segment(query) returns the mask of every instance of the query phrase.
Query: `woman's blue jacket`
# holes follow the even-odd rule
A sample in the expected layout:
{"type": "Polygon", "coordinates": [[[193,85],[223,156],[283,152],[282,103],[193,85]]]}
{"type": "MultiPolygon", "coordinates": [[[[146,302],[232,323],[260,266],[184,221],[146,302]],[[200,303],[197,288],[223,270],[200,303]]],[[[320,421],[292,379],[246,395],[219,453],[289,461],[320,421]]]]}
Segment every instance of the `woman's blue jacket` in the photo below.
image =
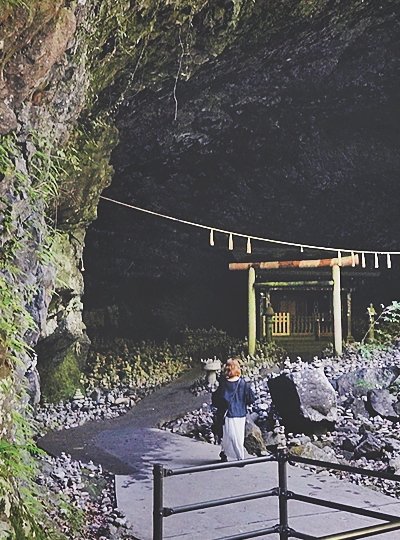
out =
{"type": "Polygon", "coordinates": [[[212,405],[221,411],[227,410],[227,417],[246,417],[247,406],[252,404],[255,400],[255,395],[249,384],[242,378],[240,378],[236,381],[229,381],[223,376],[221,376],[217,390],[212,395],[212,405]]]}

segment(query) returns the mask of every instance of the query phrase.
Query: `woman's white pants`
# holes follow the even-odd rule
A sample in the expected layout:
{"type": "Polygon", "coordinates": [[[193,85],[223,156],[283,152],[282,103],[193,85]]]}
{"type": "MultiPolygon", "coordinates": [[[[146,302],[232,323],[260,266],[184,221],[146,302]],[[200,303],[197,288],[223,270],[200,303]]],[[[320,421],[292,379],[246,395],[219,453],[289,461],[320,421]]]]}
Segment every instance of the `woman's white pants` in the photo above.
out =
{"type": "Polygon", "coordinates": [[[240,460],[244,459],[244,449],[245,427],[245,417],[238,417],[232,418],[226,417],[223,427],[223,436],[221,444],[221,449],[229,459],[235,459],[240,460]]]}

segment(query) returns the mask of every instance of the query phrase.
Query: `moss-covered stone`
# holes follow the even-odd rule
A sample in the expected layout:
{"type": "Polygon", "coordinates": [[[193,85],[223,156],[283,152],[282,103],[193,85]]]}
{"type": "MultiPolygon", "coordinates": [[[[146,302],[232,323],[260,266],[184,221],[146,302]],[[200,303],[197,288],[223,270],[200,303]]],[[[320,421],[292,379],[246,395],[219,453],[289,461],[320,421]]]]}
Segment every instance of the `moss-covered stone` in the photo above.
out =
{"type": "Polygon", "coordinates": [[[28,44],[55,15],[63,4],[63,0],[0,0],[0,36],[3,42],[3,45],[0,51],[0,69],[2,70],[9,60],[17,53],[28,44]]]}
{"type": "Polygon", "coordinates": [[[24,50],[13,56],[7,63],[4,68],[3,76],[6,82],[6,86],[9,90],[8,100],[17,105],[29,96],[34,89],[47,80],[49,72],[56,62],[60,60],[65,51],[68,42],[72,37],[76,28],[76,21],[74,13],[69,9],[61,9],[41,31],[38,35],[33,37],[31,41],[24,50]]]}
{"type": "Polygon", "coordinates": [[[100,194],[111,182],[113,167],[109,164],[111,152],[118,143],[118,130],[109,123],[97,119],[93,121],[86,120],[71,134],[69,145],[65,150],[66,160],[63,164],[63,173],[61,177],[57,213],[57,226],[65,230],[69,230],[78,226],[82,227],[82,232],[97,216],[97,206],[100,194]]]}
{"type": "Polygon", "coordinates": [[[36,348],[38,356],[38,368],[41,378],[42,393],[48,401],[54,402],[71,397],[80,385],[80,374],[85,362],[90,341],[87,337],[81,314],[82,310],[83,277],[80,269],[84,237],[84,229],[76,228],[72,231],[60,233],[56,235],[51,249],[56,268],[56,289],[49,307],[45,334],[39,341],[36,348]]]}
{"type": "Polygon", "coordinates": [[[77,349],[77,345],[73,344],[72,346],[63,352],[61,360],[58,364],[54,363],[45,367],[40,368],[41,381],[41,388],[43,396],[50,402],[55,403],[73,397],[77,389],[81,387],[81,367],[78,360],[79,355],[77,349]]]}

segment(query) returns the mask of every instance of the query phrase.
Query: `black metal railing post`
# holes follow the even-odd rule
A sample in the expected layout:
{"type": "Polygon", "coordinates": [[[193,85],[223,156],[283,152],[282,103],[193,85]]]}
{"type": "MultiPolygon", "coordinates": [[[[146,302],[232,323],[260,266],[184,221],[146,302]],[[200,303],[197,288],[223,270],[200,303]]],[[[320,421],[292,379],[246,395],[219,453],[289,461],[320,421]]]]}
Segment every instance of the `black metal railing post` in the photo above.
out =
{"type": "Polygon", "coordinates": [[[164,469],[163,465],[155,464],[153,467],[153,536],[153,540],[163,540],[163,519],[164,515],[163,500],[164,469]]]}
{"type": "Polygon", "coordinates": [[[287,448],[282,448],[278,450],[277,459],[278,457],[278,471],[279,493],[279,518],[280,540],[288,540],[288,516],[287,493],[287,448]]]}

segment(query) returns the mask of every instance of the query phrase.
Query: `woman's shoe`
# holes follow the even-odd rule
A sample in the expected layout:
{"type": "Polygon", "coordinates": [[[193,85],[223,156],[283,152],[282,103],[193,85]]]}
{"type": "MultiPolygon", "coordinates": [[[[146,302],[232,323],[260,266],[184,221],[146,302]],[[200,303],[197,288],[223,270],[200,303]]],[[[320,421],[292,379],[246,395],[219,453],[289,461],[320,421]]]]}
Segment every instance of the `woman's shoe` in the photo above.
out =
{"type": "Polygon", "coordinates": [[[228,460],[227,456],[222,450],[219,455],[221,462],[227,462],[228,460]]]}

